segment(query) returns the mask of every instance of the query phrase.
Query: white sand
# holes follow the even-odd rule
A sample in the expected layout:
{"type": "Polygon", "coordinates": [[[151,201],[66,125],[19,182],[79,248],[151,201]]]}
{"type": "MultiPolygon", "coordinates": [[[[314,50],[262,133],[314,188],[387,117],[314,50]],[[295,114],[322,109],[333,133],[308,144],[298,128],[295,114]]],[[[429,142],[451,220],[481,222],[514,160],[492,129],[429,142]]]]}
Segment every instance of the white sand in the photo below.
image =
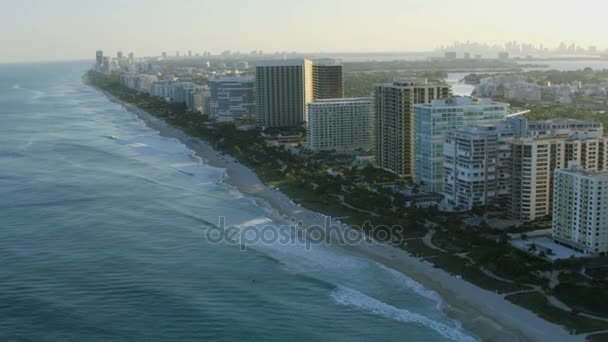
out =
{"type": "MultiPolygon", "coordinates": [[[[400,272],[439,293],[447,303],[446,311],[448,315],[462,323],[464,328],[485,341],[585,341],[583,337],[569,335],[565,329],[542,319],[530,311],[509,302],[500,295],[485,290],[434,267],[430,264],[412,256],[400,249],[384,244],[362,244],[354,246],[337,246],[346,252],[373,260],[400,272]]],[[[124,103],[110,94],[104,93],[111,101],[121,104],[134,113],[150,127],[158,131],[163,136],[176,138],[193,150],[209,165],[226,169],[226,182],[236,187],[243,194],[256,197],[265,201],[278,211],[282,217],[276,217],[271,219],[296,218],[307,226],[316,225],[323,226],[325,215],[300,207],[279,191],[266,187],[252,170],[239,163],[231,157],[218,152],[205,142],[195,143],[192,138],[179,129],[130,104],[124,103]]]]}

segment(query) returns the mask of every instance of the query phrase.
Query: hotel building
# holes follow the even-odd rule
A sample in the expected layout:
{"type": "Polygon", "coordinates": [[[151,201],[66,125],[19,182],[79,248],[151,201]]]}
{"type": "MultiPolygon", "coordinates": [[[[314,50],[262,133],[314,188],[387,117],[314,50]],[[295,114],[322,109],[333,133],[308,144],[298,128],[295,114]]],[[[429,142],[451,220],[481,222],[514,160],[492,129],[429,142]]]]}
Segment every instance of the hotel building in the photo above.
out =
{"type": "Polygon", "coordinates": [[[307,59],[293,59],[291,60],[276,60],[257,62],[256,67],[255,85],[256,89],[256,105],[257,125],[263,127],[287,127],[300,126],[306,122],[308,105],[313,99],[313,69],[312,62],[307,59]]]}
{"type": "Polygon", "coordinates": [[[332,59],[317,59],[313,61],[313,97],[315,100],[320,99],[332,99],[341,98],[344,96],[343,83],[343,67],[340,60],[332,59]]]}
{"type": "Polygon", "coordinates": [[[317,100],[309,104],[309,118],[307,124],[307,147],[312,150],[318,151],[323,150],[334,150],[340,152],[353,152],[357,150],[370,151],[373,146],[373,123],[372,98],[344,98],[342,99],[335,99],[317,100]]]}

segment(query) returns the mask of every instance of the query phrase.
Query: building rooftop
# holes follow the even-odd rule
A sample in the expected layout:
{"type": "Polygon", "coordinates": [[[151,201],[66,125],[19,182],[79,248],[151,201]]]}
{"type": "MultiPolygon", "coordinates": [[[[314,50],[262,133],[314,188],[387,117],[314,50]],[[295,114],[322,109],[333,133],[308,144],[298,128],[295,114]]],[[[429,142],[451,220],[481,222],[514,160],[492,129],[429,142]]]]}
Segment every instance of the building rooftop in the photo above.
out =
{"type": "Polygon", "coordinates": [[[313,65],[322,66],[342,66],[342,60],[338,59],[325,58],[321,58],[319,59],[314,59],[313,61],[313,65]]]}
{"type": "Polygon", "coordinates": [[[478,98],[459,96],[455,96],[448,99],[437,99],[433,100],[430,104],[418,104],[414,105],[415,107],[434,108],[450,107],[469,106],[485,106],[490,105],[505,106],[509,106],[509,104],[500,102],[492,101],[492,98],[478,98]]]}
{"type": "Polygon", "coordinates": [[[549,125],[553,126],[566,125],[593,125],[599,127],[603,125],[598,122],[593,121],[576,119],[566,118],[553,118],[555,119],[540,120],[532,121],[528,121],[528,126],[537,126],[544,125],[549,126],[549,125]]]}
{"type": "Polygon", "coordinates": [[[279,59],[271,60],[259,61],[255,63],[256,67],[260,67],[281,66],[300,66],[304,65],[306,61],[310,62],[310,60],[302,58],[297,58],[299,59],[279,59]]]}
{"type": "Polygon", "coordinates": [[[394,87],[422,87],[449,86],[445,81],[440,80],[429,82],[428,79],[414,78],[408,78],[406,79],[397,80],[391,83],[384,83],[376,84],[373,86],[394,87]]]}
{"type": "Polygon", "coordinates": [[[254,77],[250,76],[223,76],[225,77],[221,77],[213,79],[209,82],[252,82],[254,81],[254,77]]]}
{"type": "Polygon", "coordinates": [[[343,98],[323,99],[319,99],[315,100],[310,104],[320,103],[318,104],[339,103],[343,103],[364,102],[369,102],[373,99],[370,97],[359,97],[355,98],[343,98]]]}
{"type": "Polygon", "coordinates": [[[577,164],[573,163],[569,165],[569,168],[565,169],[559,169],[556,171],[563,173],[567,173],[581,175],[581,176],[593,178],[597,180],[604,180],[604,181],[608,180],[608,171],[590,171],[580,168],[577,164]]]}

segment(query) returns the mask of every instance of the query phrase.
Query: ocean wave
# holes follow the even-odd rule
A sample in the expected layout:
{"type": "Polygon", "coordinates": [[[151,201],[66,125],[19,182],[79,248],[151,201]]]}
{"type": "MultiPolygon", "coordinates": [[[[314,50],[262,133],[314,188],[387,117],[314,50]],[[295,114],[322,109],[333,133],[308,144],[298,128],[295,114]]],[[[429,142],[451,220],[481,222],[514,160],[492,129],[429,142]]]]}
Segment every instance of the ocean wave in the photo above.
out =
{"type": "Polygon", "coordinates": [[[436,292],[423,286],[422,284],[400,272],[388,267],[378,263],[377,266],[385,271],[391,275],[398,283],[404,287],[413,291],[420,296],[428,299],[436,303],[436,308],[441,310],[444,306],[444,302],[440,295],[436,292]]]}
{"type": "Polygon", "coordinates": [[[131,144],[126,145],[133,148],[139,148],[145,147],[149,146],[143,143],[133,143],[131,144]]]}
{"type": "Polygon", "coordinates": [[[451,327],[416,313],[411,312],[405,309],[401,309],[380,301],[355,290],[345,287],[339,287],[332,292],[331,296],[337,304],[355,307],[369,312],[382,317],[392,319],[399,322],[408,323],[414,323],[422,325],[435,331],[444,337],[456,341],[477,341],[476,339],[468,335],[456,328],[451,327]]]}

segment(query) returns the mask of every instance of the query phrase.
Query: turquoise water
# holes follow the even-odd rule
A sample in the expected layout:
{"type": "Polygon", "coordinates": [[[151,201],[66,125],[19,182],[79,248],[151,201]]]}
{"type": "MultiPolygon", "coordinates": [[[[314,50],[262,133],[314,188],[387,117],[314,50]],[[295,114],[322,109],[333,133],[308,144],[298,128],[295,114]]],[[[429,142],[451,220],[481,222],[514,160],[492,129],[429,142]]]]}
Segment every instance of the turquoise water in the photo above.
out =
{"type": "Polygon", "coordinates": [[[89,63],[0,65],[0,263],[0,340],[31,341],[165,341],[169,340],[224,341],[437,341],[473,339],[442,312],[442,298],[403,275],[372,262],[346,254],[329,246],[315,246],[310,252],[299,246],[271,243],[257,245],[244,251],[231,244],[211,244],[204,235],[223,215],[229,223],[268,222],[271,208],[258,200],[243,196],[222,181],[224,171],[202,164],[181,142],[160,136],[124,108],[107,100],[101,93],[80,83],[89,63]]]}

